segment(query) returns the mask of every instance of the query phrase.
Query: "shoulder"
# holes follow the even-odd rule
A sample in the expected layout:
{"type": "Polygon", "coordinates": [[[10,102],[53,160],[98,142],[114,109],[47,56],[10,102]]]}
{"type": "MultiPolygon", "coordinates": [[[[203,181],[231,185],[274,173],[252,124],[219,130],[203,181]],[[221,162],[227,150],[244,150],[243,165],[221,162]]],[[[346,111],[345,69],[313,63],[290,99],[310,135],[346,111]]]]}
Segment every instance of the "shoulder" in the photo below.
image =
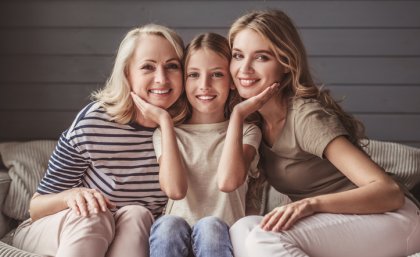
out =
{"type": "Polygon", "coordinates": [[[324,109],[320,102],[316,99],[308,98],[310,99],[300,98],[293,98],[292,100],[291,98],[289,105],[291,110],[297,113],[303,113],[320,110],[324,110],[324,109]]]}
{"type": "Polygon", "coordinates": [[[67,134],[72,134],[77,133],[77,131],[85,127],[90,126],[95,126],[95,125],[99,126],[99,124],[103,125],[105,124],[112,123],[110,116],[106,112],[102,105],[97,101],[90,103],[80,110],[73,121],[71,125],[67,130],[67,134]]]}

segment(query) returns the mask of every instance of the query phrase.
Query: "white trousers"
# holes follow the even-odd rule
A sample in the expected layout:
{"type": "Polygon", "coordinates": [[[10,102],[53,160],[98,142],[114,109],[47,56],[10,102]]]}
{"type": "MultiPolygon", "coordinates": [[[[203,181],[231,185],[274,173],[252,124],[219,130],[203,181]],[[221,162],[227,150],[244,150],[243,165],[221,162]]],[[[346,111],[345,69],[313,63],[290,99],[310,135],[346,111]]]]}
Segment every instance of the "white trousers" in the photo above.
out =
{"type": "Polygon", "coordinates": [[[52,215],[47,216],[34,222],[29,219],[25,221],[17,228],[13,241],[13,246],[26,251],[39,254],[44,256],[67,257],[115,257],[119,256],[130,257],[149,257],[149,236],[151,226],[154,220],[152,215],[149,210],[142,206],[131,205],[120,208],[113,216],[109,211],[93,215],[87,217],[77,216],[72,210],[67,209],[52,215]]]}
{"type": "Polygon", "coordinates": [[[250,216],[242,218],[231,227],[230,232],[235,257],[355,257],[401,257],[420,252],[420,212],[413,202],[406,198],[405,205],[397,211],[382,214],[360,215],[348,215],[321,213],[310,216],[299,221],[290,229],[282,232],[269,232],[262,230],[259,226],[263,216],[250,216]]]}

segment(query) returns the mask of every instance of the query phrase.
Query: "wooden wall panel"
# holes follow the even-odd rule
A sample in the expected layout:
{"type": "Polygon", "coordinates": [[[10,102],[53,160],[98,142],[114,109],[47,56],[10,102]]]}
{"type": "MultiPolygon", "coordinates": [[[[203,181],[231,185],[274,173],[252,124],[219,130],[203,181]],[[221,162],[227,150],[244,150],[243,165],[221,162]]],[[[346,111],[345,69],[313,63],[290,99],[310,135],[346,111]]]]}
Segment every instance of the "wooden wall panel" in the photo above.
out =
{"type": "Polygon", "coordinates": [[[312,0],[308,1],[236,1],[192,1],[86,0],[73,1],[67,0],[2,0],[0,4],[0,80],[0,141],[45,138],[56,138],[69,125],[76,114],[89,100],[90,92],[103,86],[112,68],[115,53],[121,39],[130,28],[144,23],[155,22],[174,27],[187,42],[197,33],[211,31],[225,34],[235,18],[250,9],[280,8],[287,12],[298,26],[310,57],[310,63],[317,80],[325,84],[337,99],[344,98],[342,106],[365,122],[368,134],[373,138],[395,141],[420,146],[420,43],[420,1],[399,1],[395,0],[373,1],[312,0]]]}
{"type": "MultiPolygon", "coordinates": [[[[36,54],[51,55],[111,55],[115,54],[119,44],[127,31],[133,27],[115,28],[5,28],[0,28],[2,39],[0,43],[0,53],[5,55],[18,54],[32,55],[36,54]],[[29,48],[27,40],[31,42],[29,48]]],[[[381,28],[369,29],[364,28],[322,29],[302,28],[300,32],[306,46],[309,56],[408,56],[420,54],[420,28],[414,29],[385,29],[381,28]]],[[[203,32],[210,31],[226,35],[229,28],[175,28],[181,35],[187,44],[195,35],[203,32]]]]}

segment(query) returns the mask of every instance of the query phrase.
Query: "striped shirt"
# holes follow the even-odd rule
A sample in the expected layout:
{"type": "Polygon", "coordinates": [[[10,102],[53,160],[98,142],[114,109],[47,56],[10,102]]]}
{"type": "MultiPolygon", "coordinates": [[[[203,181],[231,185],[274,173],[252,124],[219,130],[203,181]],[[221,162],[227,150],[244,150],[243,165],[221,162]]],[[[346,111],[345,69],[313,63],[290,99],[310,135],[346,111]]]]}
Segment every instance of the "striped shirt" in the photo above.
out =
{"type": "Polygon", "coordinates": [[[161,191],[158,176],[158,165],[153,147],[152,137],[154,129],[143,127],[137,124],[121,124],[111,121],[109,116],[98,102],[93,102],[80,111],[70,128],[62,134],[54,151],[49,161],[47,172],[38,186],[37,192],[41,194],[56,193],[76,187],[85,187],[99,190],[119,208],[128,205],[141,205],[147,208],[156,216],[160,214],[167,201],[166,195],[161,191]]]}

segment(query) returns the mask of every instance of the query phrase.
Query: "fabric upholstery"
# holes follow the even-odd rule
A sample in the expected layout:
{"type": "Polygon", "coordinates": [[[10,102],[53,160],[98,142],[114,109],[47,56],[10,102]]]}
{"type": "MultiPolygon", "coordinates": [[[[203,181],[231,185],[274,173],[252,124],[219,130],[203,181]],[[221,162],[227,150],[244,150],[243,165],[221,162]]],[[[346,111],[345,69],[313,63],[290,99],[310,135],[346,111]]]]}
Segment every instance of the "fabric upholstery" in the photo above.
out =
{"type": "Polygon", "coordinates": [[[37,141],[0,143],[0,153],[3,163],[8,169],[9,175],[12,180],[9,189],[7,197],[3,205],[3,213],[12,218],[18,220],[23,220],[29,217],[28,210],[29,201],[35,191],[46,169],[49,158],[55,146],[56,141],[48,140],[41,140],[37,141]]]}
{"type": "Polygon", "coordinates": [[[420,182],[420,149],[413,147],[397,143],[374,140],[370,140],[369,145],[365,149],[365,150],[377,164],[378,164],[387,172],[395,175],[410,191],[414,186],[420,182]]]}
{"type": "Polygon", "coordinates": [[[26,252],[22,250],[16,248],[0,241],[0,256],[5,257],[42,257],[42,256],[35,254],[26,252]]]}

